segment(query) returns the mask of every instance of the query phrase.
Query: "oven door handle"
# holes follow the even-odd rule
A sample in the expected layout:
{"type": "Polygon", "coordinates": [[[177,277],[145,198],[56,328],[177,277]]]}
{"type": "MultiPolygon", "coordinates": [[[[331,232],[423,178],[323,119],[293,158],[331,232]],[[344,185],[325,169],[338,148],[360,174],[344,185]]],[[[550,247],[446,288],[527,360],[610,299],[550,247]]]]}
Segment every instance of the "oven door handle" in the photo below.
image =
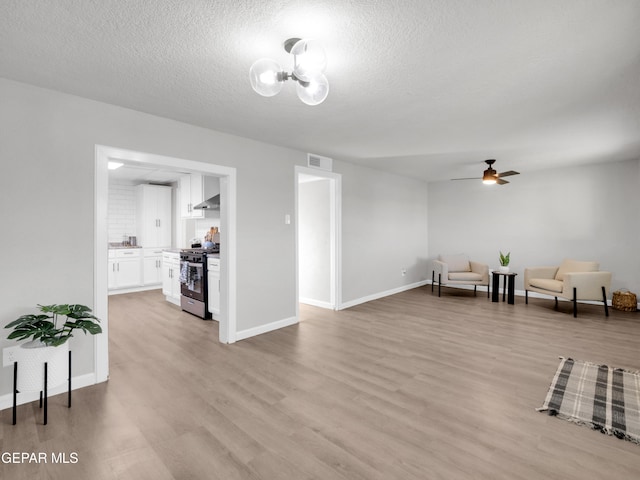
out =
{"type": "Polygon", "coordinates": [[[203,267],[204,264],[203,263],[191,262],[185,262],[183,263],[187,263],[189,267],[193,267],[197,268],[199,267],[203,267]]]}

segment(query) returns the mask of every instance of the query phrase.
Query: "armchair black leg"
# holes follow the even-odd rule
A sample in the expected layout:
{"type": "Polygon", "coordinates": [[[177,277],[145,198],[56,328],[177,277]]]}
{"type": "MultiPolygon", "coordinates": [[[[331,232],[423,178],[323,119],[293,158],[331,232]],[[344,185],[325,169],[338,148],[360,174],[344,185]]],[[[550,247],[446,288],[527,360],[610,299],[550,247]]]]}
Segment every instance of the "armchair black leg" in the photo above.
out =
{"type": "Polygon", "coordinates": [[[474,285],[474,296],[477,296],[477,285],[474,285]]]}
{"type": "Polygon", "coordinates": [[[525,290],[525,304],[528,304],[528,290],[525,290]]]}
{"type": "Polygon", "coordinates": [[[555,310],[558,310],[558,301],[557,297],[553,297],[555,298],[555,310]]]}
{"type": "Polygon", "coordinates": [[[440,298],[441,294],[441,273],[439,273],[438,276],[438,295],[440,298]]]}
{"type": "Polygon", "coordinates": [[[487,287],[487,298],[490,298],[490,285],[488,282],[487,287]]]}
{"type": "Polygon", "coordinates": [[[573,291],[573,314],[574,318],[577,317],[577,290],[574,286],[573,291]]]}
{"type": "Polygon", "coordinates": [[[605,315],[607,317],[609,316],[608,311],[608,307],[606,295],[606,291],[605,286],[602,286],[603,302],[604,303],[605,315]]]}
{"type": "Polygon", "coordinates": [[[435,271],[432,271],[432,285],[431,283],[432,287],[432,292],[434,291],[435,275],[435,271]]]}

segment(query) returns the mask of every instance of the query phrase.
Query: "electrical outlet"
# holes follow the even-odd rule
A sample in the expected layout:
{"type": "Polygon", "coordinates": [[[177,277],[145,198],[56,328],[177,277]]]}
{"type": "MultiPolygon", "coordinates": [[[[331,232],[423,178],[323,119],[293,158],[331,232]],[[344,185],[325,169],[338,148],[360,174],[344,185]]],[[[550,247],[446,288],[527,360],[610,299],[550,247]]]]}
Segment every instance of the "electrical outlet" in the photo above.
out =
{"type": "Polygon", "coordinates": [[[13,365],[16,360],[16,350],[21,347],[17,346],[10,346],[12,347],[7,347],[3,348],[3,367],[5,367],[13,365]]]}
{"type": "Polygon", "coordinates": [[[406,272],[406,268],[403,268],[401,271],[401,275],[404,276],[406,276],[407,270],[406,272]]]}

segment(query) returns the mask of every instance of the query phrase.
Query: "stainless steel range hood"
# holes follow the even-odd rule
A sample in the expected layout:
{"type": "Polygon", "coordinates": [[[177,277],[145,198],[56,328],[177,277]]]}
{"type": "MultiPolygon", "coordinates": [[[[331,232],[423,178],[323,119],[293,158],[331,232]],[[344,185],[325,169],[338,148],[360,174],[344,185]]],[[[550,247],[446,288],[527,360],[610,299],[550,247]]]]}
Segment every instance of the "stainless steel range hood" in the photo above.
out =
{"type": "Polygon", "coordinates": [[[219,210],[220,208],[220,195],[218,194],[206,200],[205,201],[194,206],[193,209],[200,209],[219,210]]]}

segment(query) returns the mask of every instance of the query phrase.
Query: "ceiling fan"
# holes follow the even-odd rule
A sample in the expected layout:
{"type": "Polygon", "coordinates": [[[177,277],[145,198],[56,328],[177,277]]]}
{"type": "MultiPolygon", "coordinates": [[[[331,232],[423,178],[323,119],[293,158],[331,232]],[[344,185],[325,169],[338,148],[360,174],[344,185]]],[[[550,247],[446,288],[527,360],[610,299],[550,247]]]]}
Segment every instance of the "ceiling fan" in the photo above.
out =
{"type": "MultiPolygon", "coordinates": [[[[512,176],[520,173],[512,170],[499,173],[492,167],[496,160],[494,159],[489,159],[484,161],[489,167],[484,171],[482,179],[483,183],[488,184],[494,184],[503,185],[509,183],[509,181],[503,180],[503,177],[512,176]]],[[[473,179],[475,180],[480,178],[475,177],[473,178],[456,178],[451,180],[469,180],[473,179]]]]}

